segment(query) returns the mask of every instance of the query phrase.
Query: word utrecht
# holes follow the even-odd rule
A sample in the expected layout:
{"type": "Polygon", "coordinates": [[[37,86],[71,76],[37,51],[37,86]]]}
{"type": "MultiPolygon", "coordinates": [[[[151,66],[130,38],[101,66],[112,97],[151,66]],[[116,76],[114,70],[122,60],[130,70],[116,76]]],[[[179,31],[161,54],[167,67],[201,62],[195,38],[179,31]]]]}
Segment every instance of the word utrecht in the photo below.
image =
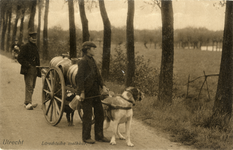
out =
{"type": "Polygon", "coordinates": [[[15,141],[6,139],[3,140],[3,145],[23,145],[24,140],[19,140],[15,141]]]}

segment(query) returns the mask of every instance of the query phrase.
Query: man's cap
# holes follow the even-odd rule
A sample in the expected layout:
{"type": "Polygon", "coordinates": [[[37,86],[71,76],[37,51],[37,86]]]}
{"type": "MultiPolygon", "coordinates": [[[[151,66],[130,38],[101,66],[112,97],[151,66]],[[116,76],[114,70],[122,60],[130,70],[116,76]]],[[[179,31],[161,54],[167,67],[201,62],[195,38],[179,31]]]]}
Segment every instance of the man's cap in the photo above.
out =
{"type": "Polygon", "coordinates": [[[37,35],[37,32],[32,31],[27,34],[31,35],[37,35]]]}
{"type": "Polygon", "coordinates": [[[97,47],[93,42],[87,41],[82,44],[82,49],[87,49],[92,47],[96,48],[97,47]]]}

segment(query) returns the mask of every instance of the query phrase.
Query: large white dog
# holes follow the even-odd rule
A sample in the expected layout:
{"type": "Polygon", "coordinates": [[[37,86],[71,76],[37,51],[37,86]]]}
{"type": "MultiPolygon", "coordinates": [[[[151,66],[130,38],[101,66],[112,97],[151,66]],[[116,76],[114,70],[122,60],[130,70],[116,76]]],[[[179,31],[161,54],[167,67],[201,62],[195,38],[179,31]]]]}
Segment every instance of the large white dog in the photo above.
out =
{"type": "Polygon", "coordinates": [[[111,97],[111,96],[107,98],[102,101],[105,115],[105,124],[104,128],[106,129],[109,127],[110,123],[110,121],[112,121],[113,129],[113,133],[114,133],[111,139],[110,144],[115,145],[116,143],[116,135],[118,135],[120,139],[124,140],[126,139],[126,142],[128,146],[133,146],[135,145],[131,143],[130,138],[130,132],[132,119],[133,115],[133,111],[132,107],[135,105],[135,101],[140,101],[144,98],[144,94],[138,89],[134,87],[129,87],[128,86],[122,94],[123,95],[115,96],[111,97]],[[125,123],[126,138],[119,132],[118,125],[124,123],[125,123]]]}

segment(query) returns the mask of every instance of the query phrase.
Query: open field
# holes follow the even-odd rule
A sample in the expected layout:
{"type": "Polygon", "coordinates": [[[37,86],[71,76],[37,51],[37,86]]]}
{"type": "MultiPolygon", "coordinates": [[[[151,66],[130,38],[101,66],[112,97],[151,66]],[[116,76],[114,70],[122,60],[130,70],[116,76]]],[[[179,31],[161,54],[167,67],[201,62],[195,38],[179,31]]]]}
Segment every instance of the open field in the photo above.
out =
{"type": "MultiPolygon", "coordinates": [[[[203,71],[205,71],[207,75],[208,74],[219,73],[220,64],[221,56],[221,52],[217,51],[202,51],[199,49],[192,50],[184,49],[175,49],[174,56],[174,73],[178,75],[179,77],[183,77],[188,78],[188,74],[191,74],[192,77],[203,75],[203,71]]],[[[151,65],[157,68],[161,67],[160,66],[161,60],[161,49],[154,49],[153,46],[151,48],[149,45],[147,50],[142,43],[136,43],[135,45],[135,49],[136,55],[144,55],[145,58],[151,60],[151,65]]],[[[97,51],[101,52],[96,56],[96,59],[100,61],[101,59],[102,51],[102,47],[97,47],[97,51]]],[[[114,54],[114,49],[117,45],[113,44],[112,43],[111,54],[114,54]]],[[[126,51],[126,50],[123,43],[121,46],[122,50],[126,51]]]]}
{"type": "MultiPolygon", "coordinates": [[[[221,57],[221,52],[213,51],[202,51],[198,49],[193,50],[183,49],[175,49],[174,52],[174,86],[178,85],[179,89],[186,90],[186,84],[188,80],[188,76],[190,75],[190,80],[197,78],[195,77],[204,76],[203,72],[204,70],[206,74],[217,74],[219,73],[221,57]]],[[[151,61],[151,65],[155,68],[159,69],[161,64],[161,49],[156,49],[152,48],[151,49],[149,45],[147,50],[142,43],[137,43],[136,42],[135,47],[136,56],[139,55],[143,55],[145,59],[145,60],[150,59],[151,61]]],[[[214,93],[216,90],[217,85],[218,77],[214,76],[212,77],[208,77],[208,80],[209,90],[214,93]]],[[[195,86],[194,84],[198,84],[199,85],[195,85],[200,88],[200,87],[204,80],[204,78],[200,78],[200,79],[190,84],[192,91],[192,86],[195,86]]],[[[97,61],[101,61],[102,49],[103,48],[97,47],[97,51],[99,51],[98,55],[96,57],[97,61]]],[[[114,48],[117,46],[113,44],[112,47],[111,52],[114,56],[114,48]]],[[[123,51],[127,51],[122,43],[121,48],[123,51]]]]}

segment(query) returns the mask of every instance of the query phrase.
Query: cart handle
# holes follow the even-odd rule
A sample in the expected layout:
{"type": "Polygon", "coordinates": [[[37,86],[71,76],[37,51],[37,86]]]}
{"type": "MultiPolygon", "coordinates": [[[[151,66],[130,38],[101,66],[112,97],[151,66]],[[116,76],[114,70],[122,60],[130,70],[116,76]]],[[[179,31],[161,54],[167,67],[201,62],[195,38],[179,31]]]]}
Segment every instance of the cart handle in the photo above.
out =
{"type": "Polygon", "coordinates": [[[49,66],[36,66],[36,68],[49,68],[49,66]]]}

